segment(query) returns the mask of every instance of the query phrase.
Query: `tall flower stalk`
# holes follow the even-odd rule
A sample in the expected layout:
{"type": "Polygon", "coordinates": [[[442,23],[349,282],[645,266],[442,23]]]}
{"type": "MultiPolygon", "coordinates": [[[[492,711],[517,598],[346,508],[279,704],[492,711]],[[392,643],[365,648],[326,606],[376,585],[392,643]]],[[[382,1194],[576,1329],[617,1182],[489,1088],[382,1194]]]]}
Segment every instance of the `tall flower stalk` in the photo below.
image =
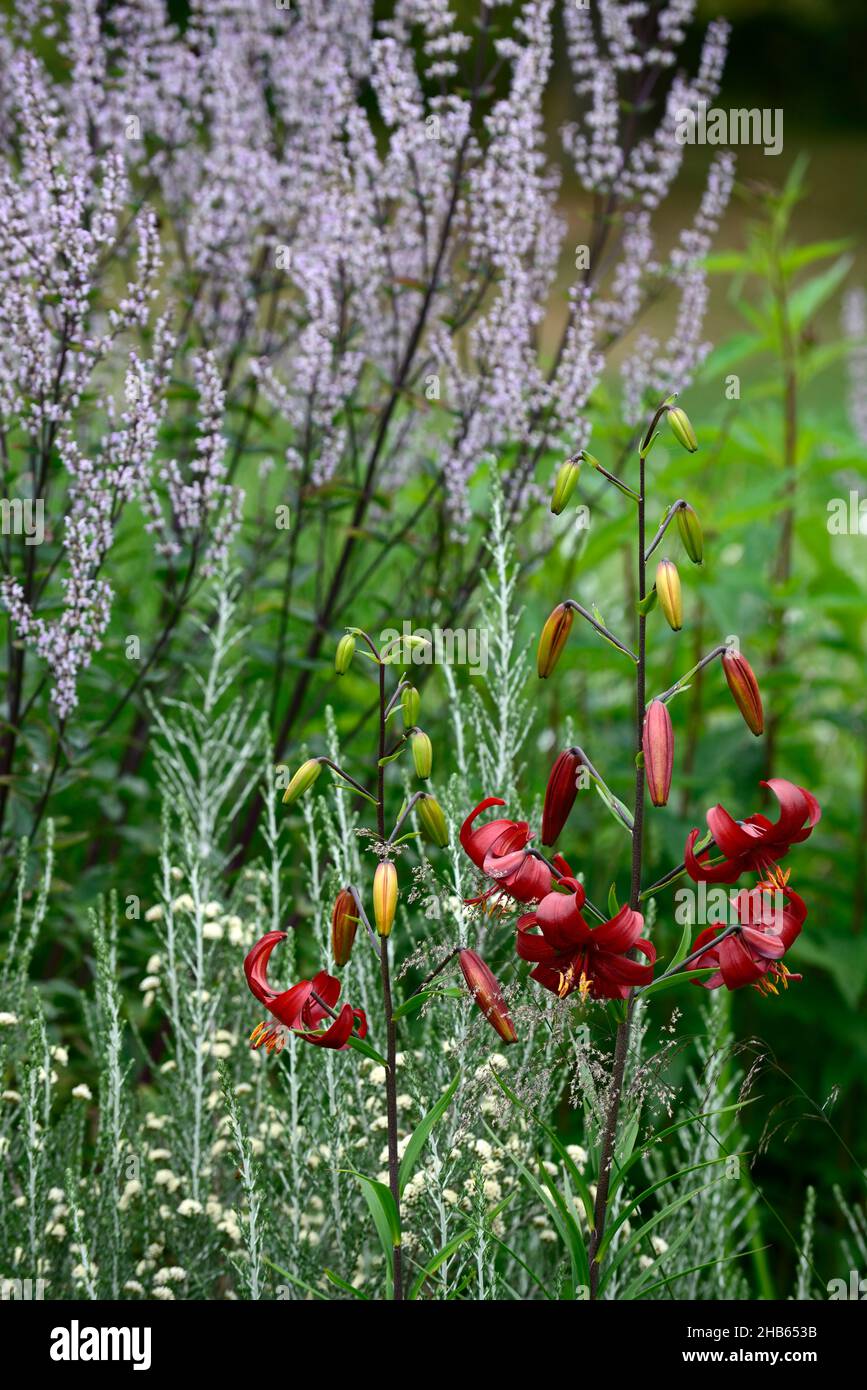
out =
{"type": "Polygon", "coordinates": [[[764,731],[762,699],[754,672],[735,644],[715,646],[666,690],[647,699],[647,621],[657,606],[671,630],[680,633],[685,619],[679,568],[668,556],[657,560],[652,583],[647,567],[674,522],[689,561],[697,565],[703,561],[703,537],[697,513],[683,497],[669,505],[650,543],[647,538],[647,460],[665,418],[677,443],[691,453],[699,447],[690,420],[671,394],[660,403],[638,445],[637,491],[582,449],[558,471],[551,508],[559,515],[576,486],[580,464],[585,462],[628,498],[636,510],[635,581],[637,628],[634,650],[572,597],[558,602],[542,628],[536,660],[540,680],[551,677],[568,640],[576,614],[633,665],[635,682],[634,795],[631,811],[613,792],[583,749],[575,745],[559,753],[550,772],[542,819],[542,844],[552,846],[563,832],[580,787],[593,785],[631,839],[629,902],[619,907],[615,885],[609,894],[609,915],[591,902],[584,885],[560,853],[549,859],[533,845],[528,823],[499,818],[480,824],[477,817],[502,798],[488,795],[465,819],[460,839],[468,855],[493,885],[472,902],[520,902],[530,907],[517,921],[516,956],[535,964],[530,977],[564,1002],[576,990],[581,1001],[607,1001],[617,1025],[610,1078],[602,1106],[598,1175],[585,1262],[589,1297],[599,1298],[605,1279],[606,1229],[635,1006],[639,993],[685,981],[728,990],[750,985],[767,995],[795,980],[781,960],[802,930],[808,909],[778,865],[793,843],[806,839],[822,813],[813,795],[782,778],[766,783],[781,805],[776,823],[759,814],[738,822],[719,804],[707,812],[708,834],[693,829],[686,841],[683,862],[646,889],[641,879],[647,791],[655,809],[668,803],[675,760],[674,728],[667,706],[698,671],[719,660],[733,700],[753,736],[764,731]],[[747,871],[759,875],[754,888],[723,896],[723,918],[712,917],[690,948],[687,931],[666,971],[654,982],[656,947],[643,936],[643,902],[687,873],[696,883],[733,884],[747,871]]]}
{"type": "Polygon", "coordinates": [[[375,795],[328,756],[308,758],[291,777],[282,800],[291,805],[312,788],[326,766],[334,773],[339,785],[365,798],[375,809],[374,849],[379,859],[371,887],[373,925],[366,910],[360,888],[347,883],[336,896],[331,917],[332,953],[338,969],[347,966],[361,925],[378,957],[386,1048],[384,1060],[363,1043],[368,1029],[365,1012],[346,1003],[337,1009],[340,982],[324,970],[279,994],[270,987],[266,971],[273,948],[287,938],[284,931],[269,931],[248,953],[245,966],[249,988],[277,1021],[260,1023],[252,1034],[253,1045],[280,1052],[287,1038],[293,1035],[315,1045],[338,1050],[357,1046],[385,1064],[388,1190],[359,1173],[373,1209],[388,1228],[389,1294],[396,1302],[404,1299],[401,1235],[401,1184],[398,1118],[397,1033],[391,981],[390,940],[398,905],[399,883],[396,861],[407,837],[400,834],[414,809],[427,839],[443,848],[449,842],[444,814],[435,798],[425,790],[414,793],[405,803],[388,835],[386,812],[386,768],[409,747],[417,777],[424,781],[430,776],[432,761],[430,738],[416,723],[420,698],[408,680],[400,677],[392,693],[388,694],[387,667],[397,654],[392,649],[406,639],[411,645],[425,641],[421,638],[397,639],[380,649],[364,629],[349,628],[338,644],[335,657],[336,675],[345,675],[356,656],[368,656],[377,666],[378,711],[375,767],[370,782],[375,788],[375,795]],[[389,720],[401,715],[403,731],[389,748],[389,720]]]}

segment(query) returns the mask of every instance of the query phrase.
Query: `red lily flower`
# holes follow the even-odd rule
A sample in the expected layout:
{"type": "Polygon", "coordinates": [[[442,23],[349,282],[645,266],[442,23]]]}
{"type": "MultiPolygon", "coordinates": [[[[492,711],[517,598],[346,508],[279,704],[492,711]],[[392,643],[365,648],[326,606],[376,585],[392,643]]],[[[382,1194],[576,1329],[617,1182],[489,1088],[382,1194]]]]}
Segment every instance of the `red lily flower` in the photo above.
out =
{"type": "Polygon", "coordinates": [[[265,1045],[269,1052],[282,1050],[287,1035],[292,1033],[313,1044],[333,1049],[344,1049],[357,1025],[356,1037],[362,1038],[368,1033],[365,1013],[345,1003],[329,1027],[323,1029],[318,1026],[326,1018],[332,1016],[341,990],[340,981],[323,970],[317,973],[312,980],[303,980],[279,994],[269,986],[267,979],[268,961],[275,946],[286,939],[287,932],[273,931],[264,935],[252,948],[245,959],[244,968],[248,984],[253,994],[273,1015],[277,1023],[263,1022],[254,1029],[251,1040],[254,1047],[265,1045]]]}
{"type": "MultiPolygon", "coordinates": [[[[487,807],[506,805],[502,798],[490,797],[480,802],[463,823],[460,833],[461,844],[474,863],[489,877],[495,880],[494,886],[485,893],[467,901],[477,904],[500,890],[520,902],[536,902],[551,890],[553,880],[550,870],[537,857],[524,853],[532,835],[527,822],[518,822],[503,818],[493,820],[475,828],[472,823],[487,807]]],[[[569,866],[559,855],[552,860],[558,871],[567,875],[571,873],[569,866]]]]}
{"type": "Polygon", "coordinates": [[[522,917],[518,923],[516,950],[521,959],[537,962],[531,977],[563,999],[577,988],[583,997],[625,999],[633,986],[651,983],[656,955],[654,945],[640,936],[643,925],[643,915],[625,905],[611,920],[591,928],[580,913],[586,895],[581,884],[572,877],[561,881],[571,890],[568,894],[552,892],[545,896],[533,912],[522,917]],[[647,959],[646,965],[629,958],[628,952],[637,948],[647,959]],[[532,927],[538,927],[542,935],[533,934],[532,927]]]}
{"type": "MultiPolygon", "coordinates": [[[[782,963],[782,958],[800,933],[807,914],[806,905],[797,893],[787,888],[779,889],[785,900],[784,906],[770,911],[764,897],[768,890],[756,888],[739,892],[732,900],[742,925],[736,933],[726,938],[715,948],[706,952],[693,963],[693,969],[713,968],[717,973],[695,983],[711,990],[723,985],[731,991],[752,984],[762,993],[777,992],[776,984],[781,983],[785,989],[790,979],[799,980],[801,975],[792,975],[782,963]]],[[[693,950],[697,950],[721,934],[718,925],[705,928],[697,937],[693,950]]]]}
{"type": "Polygon", "coordinates": [[[734,884],[744,871],[765,873],[788,852],[791,845],[806,840],[821,817],[821,808],[812,794],[785,779],[775,778],[760,784],[770,788],[780,804],[780,815],[775,823],[758,813],[741,822],[736,822],[720,804],[707,811],[707,823],[716,844],[725,857],[723,862],[714,866],[707,864],[708,850],[695,857],[693,848],[701,832],[697,828],[690,832],[685,846],[684,861],[687,872],[694,881],[734,884]]]}

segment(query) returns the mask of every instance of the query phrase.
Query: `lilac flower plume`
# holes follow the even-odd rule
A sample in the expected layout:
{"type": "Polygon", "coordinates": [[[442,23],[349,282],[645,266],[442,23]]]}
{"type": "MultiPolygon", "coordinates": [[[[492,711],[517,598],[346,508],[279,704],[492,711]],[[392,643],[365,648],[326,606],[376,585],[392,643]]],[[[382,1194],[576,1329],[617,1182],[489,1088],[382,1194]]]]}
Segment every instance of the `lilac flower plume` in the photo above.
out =
{"type": "Polygon", "coordinates": [[[679,172],[683,151],[673,135],[677,110],[717,94],[728,38],[723,22],[710,24],[694,77],[677,69],[678,50],[693,19],[693,0],[651,4],[603,0],[589,8],[546,0],[480,6],[478,27],[463,28],[449,0],[396,0],[387,18],[375,19],[372,0],[298,0],[289,8],[194,0],[183,32],[172,23],[161,0],[119,0],[107,17],[95,0],[71,0],[58,24],[42,13],[4,20],[0,90],[0,415],[23,431],[35,469],[14,481],[44,502],[59,553],[47,588],[28,559],[2,579],[0,597],[20,638],[48,664],[58,714],[75,709],[79,679],[106,636],[112,608],[112,550],[124,515],[138,516],[170,578],[213,575],[225,562],[241,524],[243,494],[233,481],[242,442],[226,422],[239,401],[269,415],[288,485],[307,497],[349,479],[375,517],[382,495],[422,472],[440,488],[452,533],[464,537],[472,522],[471,481],[488,457],[504,460],[504,496],[513,519],[533,500],[540,459],[590,442],[589,404],[612,346],[629,335],[649,302],[667,287],[676,294],[675,323],[666,342],[637,338],[624,368],[625,409],[633,417],[647,391],[686,385],[708,349],[701,330],[708,296],[701,263],[725,208],[734,172],[728,155],[714,160],[701,206],[668,261],[655,250],[652,217],[679,172]],[[566,176],[549,158],[543,109],[559,12],[565,24],[577,115],[562,131],[566,176]],[[592,199],[588,264],[571,271],[559,341],[543,353],[539,345],[573,250],[562,209],[576,185],[592,199]],[[53,46],[67,76],[57,82],[34,54],[53,46]],[[194,403],[189,418],[172,395],[177,380],[194,403]],[[655,103],[655,124],[627,114],[655,103]]]}

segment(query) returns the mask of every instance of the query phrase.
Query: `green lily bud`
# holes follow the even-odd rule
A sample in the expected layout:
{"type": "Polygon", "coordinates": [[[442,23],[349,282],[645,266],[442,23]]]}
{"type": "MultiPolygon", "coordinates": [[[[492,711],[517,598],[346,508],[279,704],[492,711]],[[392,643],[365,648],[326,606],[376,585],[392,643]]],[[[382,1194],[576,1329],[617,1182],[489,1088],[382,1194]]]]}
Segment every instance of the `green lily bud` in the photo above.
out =
{"type": "Polygon", "coordinates": [[[420,708],[420,693],[413,685],[406,685],[401,692],[401,705],[404,728],[409,729],[417,725],[420,708]]]}
{"type": "Polygon", "coordinates": [[[683,409],[679,407],[670,407],[667,413],[669,425],[673,434],[682,447],[691,453],[697,451],[698,447],[697,439],[694,430],[688,417],[683,409]]]}
{"type": "Polygon", "coordinates": [[[350,666],[356,646],[356,640],[353,634],[346,633],[338,643],[335,656],[335,670],[337,675],[344,675],[350,666]]]}
{"type": "Polygon", "coordinates": [[[695,510],[688,502],[676,511],[676,519],[681,541],[690,560],[695,564],[700,565],[703,560],[703,534],[701,524],[695,510]]]}
{"type": "Polygon", "coordinates": [[[416,730],[411,736],[411,746],[416,775],[423,780],[430,777],[432,768],[432,745],[429,736],[421,730],[416,730]]]}
{"type": "Polygon", "coordinates": [[[445,848],[449,842],[448,830],[444,814],[438,802],[433,796],[426,794],[415,804],[419,820],[426,835],[430,841],[440,848],[445,848]]]}
{"type": "Polygon", "coordinates": [[[308,760],[299,768],[291,779],[284,793],[282,800],[284,805],[291,805],[311,788],[321,773],[322,765],[319,759],[313,758],[308,760]]]}
{"type": "Polygon", "coordinates": [[[556,477],[550,508],[553,514],[560,515],[568,503],[577,485],[580,474],[580,458],[578,459],[570,459],[561,464],[556,477]]]}
{"type": "Polygon", "coordinates": [[[679,631],[683,624],[682,595],[679,573],[675,564],[667,558],[658,563],[656,574],[656,588],[659,603],[670,627],[675,631],[679,631]]]}

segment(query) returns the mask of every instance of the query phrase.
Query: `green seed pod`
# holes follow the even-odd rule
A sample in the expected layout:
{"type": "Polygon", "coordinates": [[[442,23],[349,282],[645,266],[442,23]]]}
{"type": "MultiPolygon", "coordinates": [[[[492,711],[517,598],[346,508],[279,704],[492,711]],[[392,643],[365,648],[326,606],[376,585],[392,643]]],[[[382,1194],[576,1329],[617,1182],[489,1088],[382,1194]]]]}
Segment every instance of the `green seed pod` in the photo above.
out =
{"type": "Polygon", "coordinates": [[[440,848],[445,848],[449,842],[448,830],[444,814],[439,804],[433,796],[425,794],[416,804],[419,820],[425,833],[429,840],[440,848]]]}
{"type": "Polygon", "coordinates": [[[686,503],[678,509],[676,515],[676,519],[681,541],[690,560],[695,564],[700,565],[703,560],[703,534],[701,524],[694,508],[690,504],[686,503]]]}
{"type": "Polygon", "coordinates": [[[356,645],[356,640],[353,634],[346,633],[338,643],[335,656],[335,670],[337,675],[345,675],[352,661],[356,645]]]}
{"type": "Polygon", "coordinates": [[[673,434],[682,447],[691,453],[697,451],[698,447],[697,439],[694,430],[688,417],[683,409],[679,407],[670,407],[667,413],[669,424],[673,434]]]}
{"type": "Polygon", "coordinates": [[[291,779],[284,793],[282,800],[284,805],[291,805],[313,786],[320,774],[322,769],[321,762],[316,758],[308,760],[299,768],[291,779]]]}
{"type": "Polygon", "coordinates": [[[406,685],[401,694],[401,705],[404,728],[408,729],[413,727],[417,724],[420,711],[420,693],[413,685],[406,685]]]}
{"type": "Polygon", "coordinates": [[[580,474],[580,461],[570,459],[561,464],[556,477],[550,508],[553,514],[560,515],[568,503],[577,485],[580,474]]]}
{"type": "Polygon", "coordinates": [[[416,773],[419,778],[424,780],[430,777],[432,768],[432,745],[429,736],[420,729],[411,735],[411,748],[416,773]]]}

